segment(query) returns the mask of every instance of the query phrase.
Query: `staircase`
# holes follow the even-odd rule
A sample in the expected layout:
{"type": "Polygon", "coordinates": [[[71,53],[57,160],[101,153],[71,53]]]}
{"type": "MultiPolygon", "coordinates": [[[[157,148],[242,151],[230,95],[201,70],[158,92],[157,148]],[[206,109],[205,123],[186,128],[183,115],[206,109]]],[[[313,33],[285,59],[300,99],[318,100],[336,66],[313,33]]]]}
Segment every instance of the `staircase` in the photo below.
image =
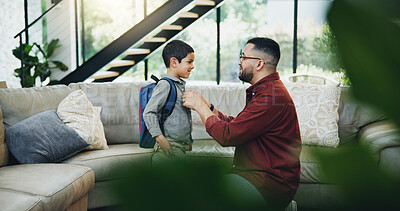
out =
{"type": "Polygon", "coordinates": [[[139,23],[134,26],[120,37],[111,43],[68,75],[59,81],[58,84],[66,84],[80,82],[84,81],[90,77],[94,79],[94,82],[108,82],[112,81],[127,71],[136,64],[148,57],[167,42],[175,37],[195,21],[204,16],[222,4],[223,0],[169,0],[139,23]],[[105,66],[107,71],[95,73],[105,66]],[[171,23],[167,22],[172,19],[171,23]],[[134,48],[131,46],[139,46],[134,48]]]}

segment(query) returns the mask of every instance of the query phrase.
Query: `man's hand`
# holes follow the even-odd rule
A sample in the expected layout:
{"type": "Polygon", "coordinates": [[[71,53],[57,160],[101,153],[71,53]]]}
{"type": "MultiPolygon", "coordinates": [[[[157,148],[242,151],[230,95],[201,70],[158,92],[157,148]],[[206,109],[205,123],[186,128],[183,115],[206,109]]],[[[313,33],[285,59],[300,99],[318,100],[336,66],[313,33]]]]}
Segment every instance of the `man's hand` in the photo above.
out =
{"type": "MultiPolygon", "coordinates": [[[[186,91],[182,96],[183,102],[183,106],[184,106],[191,109],[196,111],[199,115],[204,125],[208,117],[215,115],[218,115],[211,111],[209,105],[207,105],[207,100],[206,102],[205,98],[203,102],[202,97],[200,93],[196,94],[196,92],[189,90],[190,91],[186,91]]],[[[213,111],[217,112],[216,110],[213,111]]]]}
{"type": "Polygon", "coordinates": [[[160,135],[156,137],[156,140],[159,145],[163,151],[166,155],[167,157],[171,157],[173,155],[173,151],[170,143],[163,135],[160,135]]]}
{"type": "Polygon", "coordinates": [[[193,91],[194,90],[190,90],[185,92],[184,93],[182,96],[183,102],[183,106],[184,106],[193,110],[196,110],[205,103],[203,101],[201,98],[201,94],[200,96],[193,91]]]}
{"type": "Polygon", "coordinates": [[[211,107],[211,105],[204,97],[199,91],[195,90],[189,90],[187,91],[192,92],[199,96],[205,104],[209,107],[211,107]]]}

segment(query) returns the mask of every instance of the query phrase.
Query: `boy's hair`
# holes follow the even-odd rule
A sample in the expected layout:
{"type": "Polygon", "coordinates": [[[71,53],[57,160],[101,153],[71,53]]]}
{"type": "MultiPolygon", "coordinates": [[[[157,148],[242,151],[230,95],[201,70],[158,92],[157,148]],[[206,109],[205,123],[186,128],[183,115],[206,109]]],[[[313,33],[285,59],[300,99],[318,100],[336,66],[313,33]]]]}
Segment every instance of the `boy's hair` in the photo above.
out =
{"type": "Polygon", "coordinates": [[[251,43],[254,44],[254,49],[264,53],[272,57],[273,57],[272,61],[276,67],[280,59],[280,48],[278,43],[271,39],[263,37],[256,37],[256,38],[249,39],[247,43],[251,43]]]}
{"type": "Polygon", "coordinates": [[[184,42],[180,40],[173,40],[166,45],[163,50],[162,55],[164,62],[167,68],[169,68],[170,64],[170,60],[173,56],[174,57],[178,60],[179,64],[182,60],[184,58],[190,53],[194,53],[194,49],[191,46],[184,42]]]}

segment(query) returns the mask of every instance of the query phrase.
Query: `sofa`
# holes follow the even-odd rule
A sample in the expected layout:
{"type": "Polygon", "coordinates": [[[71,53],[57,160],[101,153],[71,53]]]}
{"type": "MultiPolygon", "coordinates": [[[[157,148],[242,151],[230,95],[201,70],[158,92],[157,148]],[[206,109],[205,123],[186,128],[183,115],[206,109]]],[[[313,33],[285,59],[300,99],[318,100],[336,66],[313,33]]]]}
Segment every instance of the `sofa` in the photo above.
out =
{"type": "MultiPolygon", "coordinates": [[[[138,94],[141,87],[150,82],[135,82],[133,83],[74,83],[67,86],[63,85],[56,85],[44,87],[0,89],[0,103],[2,114],[2,119],[0,123],[0,210],[84,210],[118,205],[118,198],[111,194],[113,186],[119,179],[124,177],[123,173],[115,169],[128,168],[132,169],[151,165],[152,149],[143,149],[138,146],[139,128],[138,94]],[[19,164],[15,159],[4,141],[4,135],[13,125],[39,113],[57,108],[61,101],[67,97],[70,93],[77,90],[82,90],[93,105],[101,107],[101,120],[109,149],[99,150],[83,150],[57,163],[19,164]]],[[[344,201],[336,185],[330,184],[322,174],[317,160],[313,155],[315,151],[323,151],[330,152],[354,143],[357,137],[363,137],[380,166],[390,169],[393,175],[400,178],[400,165],[396,160],[400,158],[400,138],[385,116],[353,100],[350,94],[350,87],[339,87],[340,95],[337,95],[338,102],[336,122],[338,138],[338,146],[303,145],[301,156],[301,182],[295,198],[299,209],[318,209],[331,208],[333,204],[339,205],[344,201]]],[[[218,85],[212,82],[205,82],[199,83],[188,81],[186,89],[195,89],[199,91],[222,112],[229,115],[237,115],[245,105],[245,91],[248,85],[232,83],[222,83],[218,85]]],[[[199,117],[196,113],[192,112],[193,131],[192,136],[194,140],[193,150],[186,154],[192,158],[207,158],[222,161],[228,169],[232,164],[234,147],[221,147],[207,134],[199,117]]]]}

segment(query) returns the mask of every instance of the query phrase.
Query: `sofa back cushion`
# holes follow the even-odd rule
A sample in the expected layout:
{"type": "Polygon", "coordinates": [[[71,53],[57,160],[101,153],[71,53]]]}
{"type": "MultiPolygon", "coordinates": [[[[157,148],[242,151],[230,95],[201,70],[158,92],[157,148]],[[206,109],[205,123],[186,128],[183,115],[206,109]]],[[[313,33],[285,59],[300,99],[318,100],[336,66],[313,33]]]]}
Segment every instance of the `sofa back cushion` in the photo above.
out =
{"type": "Polygon", "coordinates": [[[81,89],[86,95],[88,99],[93,105],[102,107],[101,118],[104,128],[105,135],[108,144],[133,143],[138,143],[139,133],[139,91],[142,86],[151,82],[137,82],[133,83],[74,83],[69,85],[70,88],[75,89],[81,89]]]}
{"type": "Polygon", "coordinates": [[[23,120],[36,114],[47,110],[56,109],[58,105],[73,89],[64,85],[56,85],[54,86],[43,87],[25,88],[16,88],[0,89],[0,105],[2,106],[3,114],[3,121],[6,129],[17,123],[23,120]]]}
{"type": "Polygon", "coordinates": [[[339,108],[339,122],[338,120],[339,130],[340,144],[345,145],[354,142],[361,128],[369,124],[386,119],[385,115],[372,107],[357,101],[352,95],[350,87],[345,87],[341,87],[341,94],[339,108]]]}
{"type": "MultiPolygon", "coordinates": [[[[188,81],[186,86],[186,90],[195,90],[199,91],[202,95],[220,111],[225,114],[229,116],[235,116],[244,109],[246,102],[246,89],[250,86],[249,84],[233,83],[222,83],[218,85],[213,82],[204,82],[188,81]]],[[[192,111],[192,123],[193,127],[192,136],[193,139],[211,139],[212,137],[206,132],[205,127],[200,117],[196,112],[192,111]]]]}
{"type": "Polygon", "coordinates": [[[7,165],[8,161],[8,150],[4,140],[5,140],[5,130],[3,122],[3,116],[1,106],[0,104],[0,167],[6,165],[7,165]]]}

